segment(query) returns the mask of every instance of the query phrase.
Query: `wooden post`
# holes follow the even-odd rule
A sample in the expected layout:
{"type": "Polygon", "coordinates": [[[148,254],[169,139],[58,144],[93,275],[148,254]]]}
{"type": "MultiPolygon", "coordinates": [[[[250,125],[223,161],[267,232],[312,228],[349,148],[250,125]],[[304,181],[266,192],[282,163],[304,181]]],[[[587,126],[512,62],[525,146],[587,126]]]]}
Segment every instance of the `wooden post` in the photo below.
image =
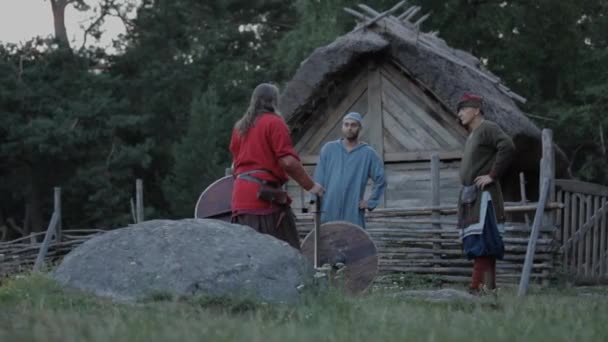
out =
{"type": "MultiPolygon", "coordinates": [[[[574,236],[577,231],[576,227],[579,225],[578,221],[578,217],[580,216],[578,203],[581,201],[580,195],[576,194],[577,193],[572,193],[571,198],[571,204],[570,211],[571,213],[570,236],[574,236]]],[[[571,253],[571,258],[569,266],[570,274],[574,275],[576,272],[576,262],[578,257],[577,250],[578,244],[574,243],[569,246],[571,253]]]]}
{"type": "MultiPolygon", "coordinates": [[[[548,200],[550,203],[554,203],[556,199],[555,170],[555,150],[553,140],[553,133],[551,129],[542,129],[542,151],[541,168],[540,172],[541,176],[539,180],[539,187],[545,178],[549,179],[548,189],[549,188],[548,200]]],[[[556,221],[556,211],[552,210],[548,211],[544,211],[543,225],[554,229],[556,221]]],[[[548,278],[543,278],[543,286],[549,285],[548,278]]]]}
{"type": "Polygon", "coordinates": [[[321,197],[316,196],[315,207],[316,208],[314,218],[314,267],[318,268],[322,266],[320,263],[320,238],[321,216],[321,197]]]}
{"type": "Polygon", "coordinates": [[[55,234],[55,230],[58,222],[58,215],[55,211],[53,214],[45,235],[43,242],[41,246],[38,254],[33,268],[33,272],[38,272],[42,266],[47,253],[51,238],[55,234]]]}
{"type": "MultiPolygon", "coordinates": [[[[521,201],[522,205],[524,205],[528,202],[526,194],[525,184],[526,184],[525,180],[525,176],[523,172],[522,171],[519,175],[520,183],[520,189],[521,201]]],[[[528,213],[524,213],[525,222],[527,226],[530,226],[530,221],[528,213]]]]}
{"type": "MultiPolygon", "coordinates": [[[[601,256],[599,262],[600,263],[599,270],[599,276],[603,278],[606,274],[607,265],[606,264],[606,259],[605,255],[607,247],[606,245],[607,241],[606,236],[608,232],[608,213],[605,213],[603,217],[601,226],[600,235],[600,250],[601,256]]],[[[604,197],[602,201],[602,205],[606,205],[607,200],[608,202],[608,197],[604,197]]]]}
{"type": "MultiPolygon", "coordinates": [[[[577,258],[576,271],[576,275],[581,276],[582,274],[584,254],[584,239],[580,238],[577,243],[577,258]]],[[[579,210],[578,214],[579,222],[576,228],[577,232],[583,227],[586,221],[585,212],[586,214],[585,205],[587,201],[584,196],[580,194],[579,199],[579,210]]],[[[581,236],[584,234],[580,234],[581,236]]]]}
{"type": "MultiPolygon", "coordinates": [[[[591,237],[593,226],[584,233],[584,259],[583,257],[584,263],[584,267],[583,271],[586,278],[590,276],[591,248],[591,237]]],[[[591,221],[591,217],[594,215],[593,208],[593,196],[589,194],[586,198],[586,223],[591,221]]],[[[578,228],[581,229],[581,227],[578,228]]]]}
{"type": "Polygon", "coordinates": [[[136,178],[136,209],[137,223],[140,223],[144,221],[144,216],[143,209],[144,211],[143,198],[143,184],[142,180],[138,178],[137,180],[136,178]]]}
{"type": "MultiPolygon", "coordinates": [[[[549,202],[555,202],[555,154],[553,140],[553,133],[551,129],[542,129],[542,154],[539,184],[539,195],[542,190],[542,183],[545,178],[549,178],[549,196],[548,198],[549,202]]],[[[555,221],[554,218],[554,212],[552,211],[546,213],[544,223],[548,226],[553,226],[555,221]]]]}
{"type": "MultiPolygon", "coordinates": [[[[439,154],[433,154],[431,157],[431,179],[432,197],[432,201],[431,205],[436,208],[440,207],[440,159],[439,154]]],[[[441,229],[441,223],[439,222],[441,219],[441,212],[438,210],[432,210],[433,229],[437,230],[441,229]]],[[[441,242],[434,242],[433,245],[433,250],[434,252],[433,259],[440,259],[441,257],[440,251],[441,251],[441,242]]],[[[441,233],[437,233],[433,235],[436,241],[441,241],[441,233]]],[[[435,264],[436,267],[440,266],[439,264],[435,264]]]]}
{"type": "Polygon", "coordinates": [[[532,229],[528,243],[525,260],[519,285],[518,294],[519,297],[525,296],[528,289],[529,282],[536,245],[539,233],[542,224],[546,204],[548,200],[550,188],[549,184],[550,180],[546,177],[541,184],[542,185],[537,209],[536,210],[532,229]]]}
{"type": "Polygon", "coordinates": [[[133,197],[131,197],[130,200],[130,207],[133,223],[136,224],[137,222],[137,217],[136,213],[135,204],[133,197]]]}
{"type": "MultiPolygon", "coordinates": [[[[431,207],[439,207],[441,203],[440,202],[440,159],[438,154],[433,154],[431,157],[431,177],[432,199],[431,207]]],[[[432,219],[439,221],[440,219],[440,212],[437,210],[433,210],[432,219]]],[[[440,228],[440,224],[434,224],[433,227],[436,228],[440,228]]]]}
{"type": "MultiPolygon", "coordinates": [[[[593,238],[592,255],[591,272],[590,276],[599,278],[601,276],[596,272],[599,268],[598,264],[600,255],[599,246],[599,234],[601,219],[596,221],[595,221],[592,238],[593,238]]],[[[593,211],[597,212],[600,210],[601,198],[600,196],[594,196],[594,202],[593,211]]]]}
{"type": "MultiPolygon", "coordinates": [[[[571,206],[571,192],[567,191],[566,190],[564,198],[564,204],[563,227],[563,231],[561,243],[563,246],[570,236],[571,218],[572,209],[571,206]]],[[[563,254],[563,259],[562,266],[563,270],[567,272],[570,263],[570,259],[569,257],[571,249],[570,247],[564,249],[563,254]]]]}
{"type": "Polygon", "coordinates": [[[61,241],[62,239],[62,223],[61,202],[61,188],[59,187],[55,187],[54,190],[54,213],[57,213],[58,219],[55,237],[57,241],[61,241]]]}

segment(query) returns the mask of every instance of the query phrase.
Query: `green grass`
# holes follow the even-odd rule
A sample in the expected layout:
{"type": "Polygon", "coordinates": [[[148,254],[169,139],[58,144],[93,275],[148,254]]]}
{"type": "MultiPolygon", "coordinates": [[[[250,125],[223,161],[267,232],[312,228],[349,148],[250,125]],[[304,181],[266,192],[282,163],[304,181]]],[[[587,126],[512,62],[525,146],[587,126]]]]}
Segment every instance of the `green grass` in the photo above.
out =
{"type": "MultiPolygon", "coordinates": [[[[7,281],[0,289],[0,341],[260,341],[498,341],[604,341],[608,335],[608,327],[605,323],[608,312],[608,291],[604,288],[555,288],[534,292],[524,300],[518,300],[511,290],[503,290],[496,304],[461,302],[447,303],[430,303],[417,300],[395,300],[382,291],[360,298],[349,298],[336,293],[326,293],[308,298],[298,307],[263,304],[247,301],[205,298],[177,298],[164,294],[157,294],[140,303],[130,304],[118,304],[77,293],[66,293],[56,284],[43,276],[27,275],[7,281]]],[[[430,282],[424,281],[417,285],[426,286],[430,282]]]]}

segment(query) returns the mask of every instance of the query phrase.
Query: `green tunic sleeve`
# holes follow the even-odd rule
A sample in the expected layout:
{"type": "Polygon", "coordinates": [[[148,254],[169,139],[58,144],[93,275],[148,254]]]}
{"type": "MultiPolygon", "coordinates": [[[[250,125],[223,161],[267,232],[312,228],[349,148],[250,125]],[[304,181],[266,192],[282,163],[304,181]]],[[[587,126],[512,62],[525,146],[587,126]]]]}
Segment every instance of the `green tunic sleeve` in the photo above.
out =
{"type": "Polygon", "coordinates": [[[510,137],[496,124],[487,124],[484,130],[484,139],[487,144],[494,146],[496,153],[494,162],[489,173],[490,177],[496,180],[502,177],[512,160],[514,155],[515,149],[514,145],[510,137]]]}

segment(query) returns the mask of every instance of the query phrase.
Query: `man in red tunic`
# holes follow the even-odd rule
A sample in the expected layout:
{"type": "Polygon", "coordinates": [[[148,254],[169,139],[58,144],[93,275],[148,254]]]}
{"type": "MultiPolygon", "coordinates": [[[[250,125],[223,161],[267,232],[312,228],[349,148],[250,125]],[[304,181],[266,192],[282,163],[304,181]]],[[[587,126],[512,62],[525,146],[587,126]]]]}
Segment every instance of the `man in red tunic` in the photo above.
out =
{"type": "Polygon", "coordinates": [[[274,85],[264,83],[257,86],[252,95],[249,107],[244,115],[235,125],[229,147],[233,157],[233,172],[235,179],[232,197],[232,222],[249,226],[261,233],[269,234],[289,243],[293,247],[299,250],[300,244],[295,222],[295,217],[290,206],[291,200],[282,187],[290,177],[307,191],[315,195],[322,196],[325,190],[306,173],[292,144],[288,127],[278,112],[279,91],[274,85]]]}

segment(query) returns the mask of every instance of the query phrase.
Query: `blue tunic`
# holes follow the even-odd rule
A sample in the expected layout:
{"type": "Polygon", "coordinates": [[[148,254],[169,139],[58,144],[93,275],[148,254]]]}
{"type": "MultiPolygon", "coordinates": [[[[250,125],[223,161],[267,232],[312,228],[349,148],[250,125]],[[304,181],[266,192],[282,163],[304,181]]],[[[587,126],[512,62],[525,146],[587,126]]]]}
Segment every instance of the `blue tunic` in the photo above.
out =
{"type": "Polygon", "coordinates": [[[348,153],[342,139],[326,143],[321,150],[319,163],[315,168],[314,179],[325,188],[326,192],[322,199],[322,207],[321,222],[338,221],[348,221],[365,228],[364,210],[359,209],[359,203],[363,198],[368,180],[370,177],[374,183],[371,195],[367,201],[369,210],[375,209],[384,192],[386,185],[384,174],[384,164],[372,147],[362,142],[348,153]]]}

